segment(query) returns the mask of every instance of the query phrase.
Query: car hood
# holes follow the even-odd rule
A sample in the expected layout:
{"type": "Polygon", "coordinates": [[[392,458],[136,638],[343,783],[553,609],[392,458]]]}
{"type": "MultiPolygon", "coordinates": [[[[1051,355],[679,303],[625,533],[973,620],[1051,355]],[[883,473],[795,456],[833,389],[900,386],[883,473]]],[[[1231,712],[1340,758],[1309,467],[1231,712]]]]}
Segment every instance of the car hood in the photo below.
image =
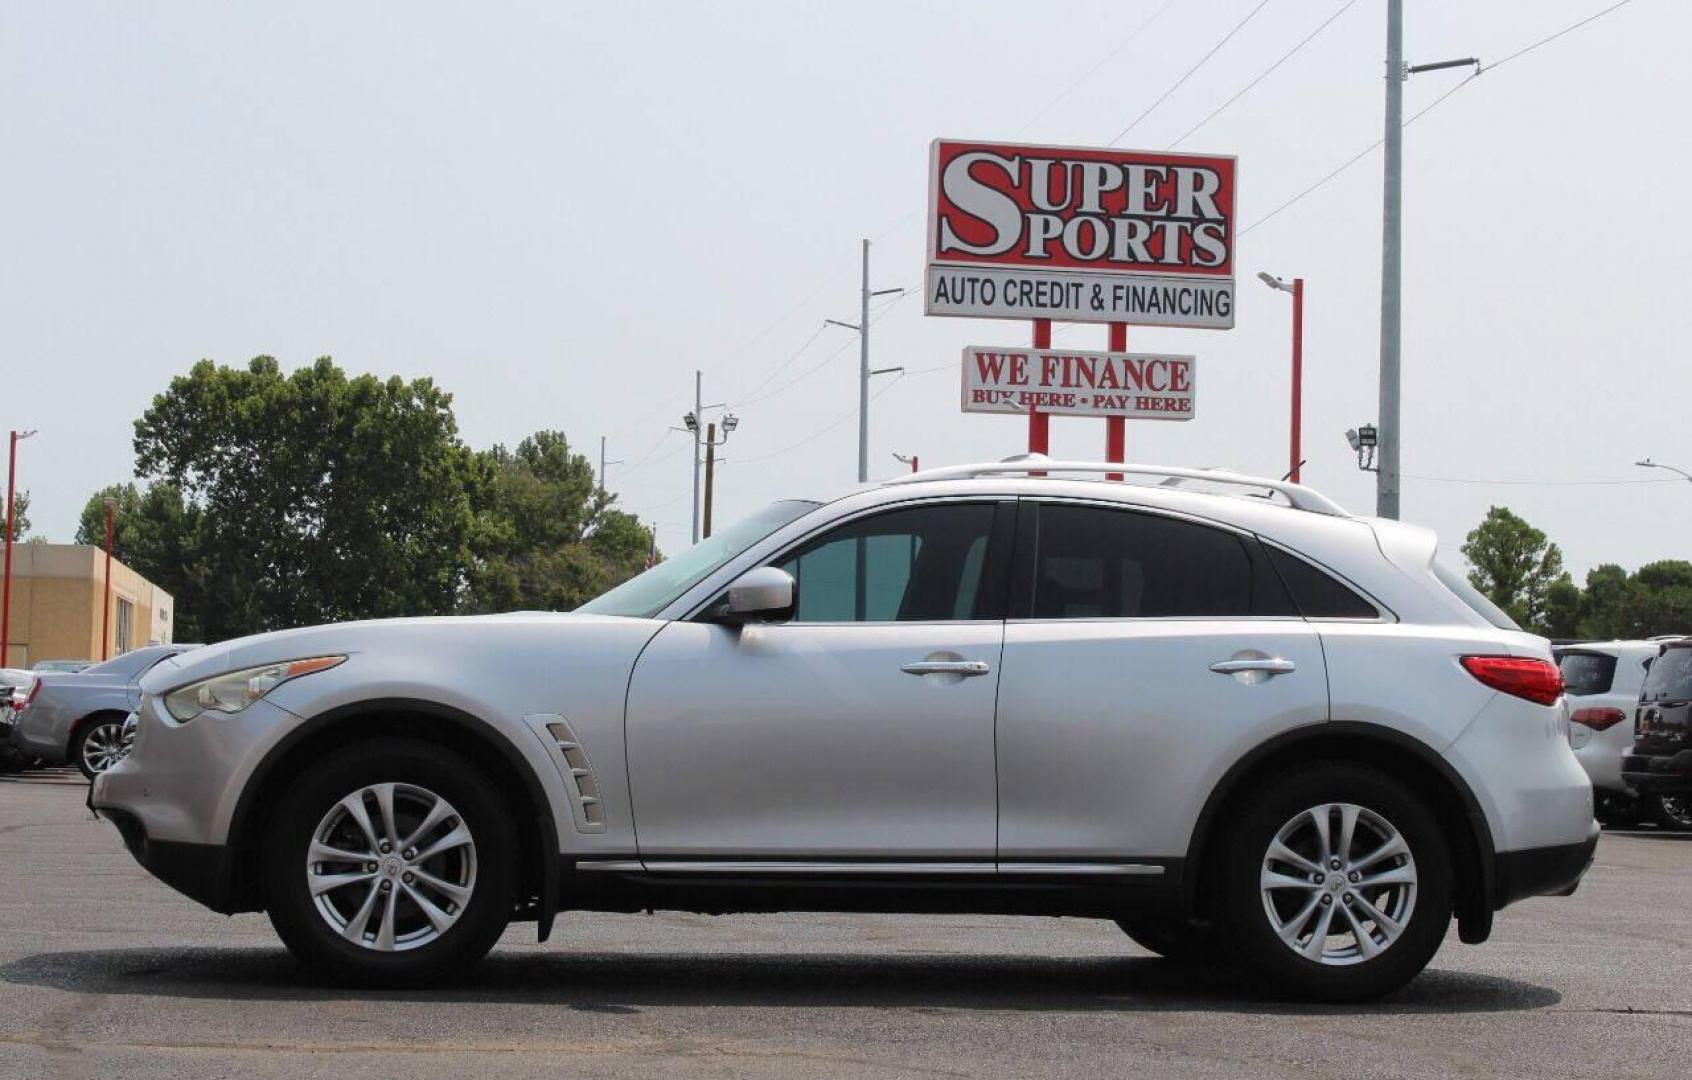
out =
{"type": "Polygon", "coordinates": [[[485,647],[495,639],[508,643],[533,635],[543,635],[555,644],[576,636],[588,639],[604,636],[600,631],[646,621],[620,617],[551,612],[519,612],[493,615],[399,618],[330,624],[265,633],[209,645],[162,660],[143,676],[140,689],[151,696],[231,671],[310,657],[404,650],[411,653],[437,649],[460,650],[485,647]]]}

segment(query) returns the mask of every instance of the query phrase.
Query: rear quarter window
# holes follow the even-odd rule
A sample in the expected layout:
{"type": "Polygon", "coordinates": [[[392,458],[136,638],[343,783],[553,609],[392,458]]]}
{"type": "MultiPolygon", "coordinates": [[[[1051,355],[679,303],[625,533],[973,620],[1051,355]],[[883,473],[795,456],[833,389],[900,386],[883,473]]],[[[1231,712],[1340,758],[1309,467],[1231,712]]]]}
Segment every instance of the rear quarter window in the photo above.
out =
{"type": "Polygon", "coordinates": [[[1265,545],[1276,570],[1289,591],[1300,613],[1306,618],[1378,619],[1381,615],[1375,606],[1337,579],[1298,557],[1269,545],[1265,545]]]}
{"type": "Polygon", "coordinates": [[[1451,592],[1468,607],[1488,623],[1499,629],[1518,631],[1522,629],[1511,617],[1476,589],[1463,574],[1450,568],[1436,558],[1430,566],[1434,576],[1451,592]]]}

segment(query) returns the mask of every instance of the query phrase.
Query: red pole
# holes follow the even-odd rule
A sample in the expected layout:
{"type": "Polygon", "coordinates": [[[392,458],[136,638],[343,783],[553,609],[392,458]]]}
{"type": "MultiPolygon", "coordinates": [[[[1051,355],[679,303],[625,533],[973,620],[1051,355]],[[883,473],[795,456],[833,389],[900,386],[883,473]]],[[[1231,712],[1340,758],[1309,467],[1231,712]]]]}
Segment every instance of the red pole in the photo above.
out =
{"type": "Polygon", "coordinates": [[[8,463],[8,479],[6,505],[6,525],[4,555],[4,582],[0,589],[0,623],[0,666],[9,665],[9,616],[14,518],[15,462],[18,433],[15,429],[10,432],[8,463]]]}
{"type": "Polygon", "coordinates": [[[113,537],[113,501],[109,499],[106,502],[106,533],[105,586],[103,608],[101,657],[102,661],[108,659],[110,646],[109,625],[111,610],[111,572],[113,537]]]}
{"type": "Polygon", "coordinates": [[[919,471],[919,456],[913,454],[911,460],[911,472],[915,473],[919,471]]]}
{"type": "MultiPolygon", "coordinates": [[[[1039,412],[1036,407],[1031,405],[1029,413],[1028,448],[1029,453],[1047,453],[1049,444],[1049,414],[1039,412]]],[[[1034,319],[1033,324],[1033,338],[1032,347],[1037,350],[1047,349],[1051,348],[1051,321],[1047,319],[1034,319]]]]}
{"type": "Polygon", "coordinates": [[[1291,459],[1289,473],[1292,482],[1300,483],[1301,445],[1303,301],[1304,282],[1300,276],[1293,280],[1292,359],[1290,445],[1291,459]]]}
{"type": "MultiPolygon", "coordinates": [[[[1106,418],[1106,462],[1125,463],[1125,417],[1115,416],[1106,418]]],[[[1109,350],[1115,352],[1126,352],[1126,323],[1112,322],[1109,326],[1109,350]]],[[[1116,480],[1123,480],[1125,475],[1118,473],[1107,474],[1107,479],[1116,480]]]]}

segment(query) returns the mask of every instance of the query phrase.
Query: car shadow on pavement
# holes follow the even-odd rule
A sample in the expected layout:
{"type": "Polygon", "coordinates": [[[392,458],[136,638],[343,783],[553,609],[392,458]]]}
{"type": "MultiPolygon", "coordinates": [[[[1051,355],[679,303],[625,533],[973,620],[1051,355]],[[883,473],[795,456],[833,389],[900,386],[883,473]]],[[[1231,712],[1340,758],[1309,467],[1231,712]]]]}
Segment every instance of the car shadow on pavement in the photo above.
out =
{"type": "Polygon", "coordinates": [[[455,985],[403,991],[355,992],[314,982],[282,949],[188,948],[43,952],[0,966],[0,981],[93,994],[282,1001],[360,999],[541,1004],[608,1013],[635,1013],[646,1007],[918,1008],[1112,1012],[1215,1011],[1310,1013],[1467,1013],[1540,1009],[1558,1004],[1563,996],[1555,990],[1499,976],[1430,969],[1397,993],[1366,1006],[1328,1006],[1278,1002],[1250,993],[1238,972],[1222,967],[1189,966],[1149,957],[1067,957],[823,954],[641,954],[499,951],[455,985]]]}

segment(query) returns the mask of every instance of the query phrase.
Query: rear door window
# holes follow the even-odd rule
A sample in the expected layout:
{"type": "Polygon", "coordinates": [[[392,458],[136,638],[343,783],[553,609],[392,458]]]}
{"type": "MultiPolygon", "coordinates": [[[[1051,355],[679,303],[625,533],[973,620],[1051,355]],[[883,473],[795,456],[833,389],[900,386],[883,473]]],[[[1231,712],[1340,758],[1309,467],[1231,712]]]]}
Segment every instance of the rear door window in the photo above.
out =
{"type": "Polygon", "coordinates": [[[1642,691],[1641,700],[1655,702],[1692,700],[1692,647],[1684,646],[1667,647],[1648,670],[1642,691]]]}
{"type": "Polygon", "coordinates": [[[1032,580],[1027,582],[1029,615],[1036,619],[1164,618],[1296,616],[1298,612],[1256,538],[1180,519],[1105,507],[1046,503],[1033,505],[1037,513],[1032,580]]]}
{"type": "Polygon", "coordinates": [[[1606,693],[1612,688],[1618,661],[1616,657],[1598,653],[1572,651],[1563,653],[1559,661],[1559,668],[1565,684],[1565,692],[1571,696],[1585,696],[1606,693]]]}

